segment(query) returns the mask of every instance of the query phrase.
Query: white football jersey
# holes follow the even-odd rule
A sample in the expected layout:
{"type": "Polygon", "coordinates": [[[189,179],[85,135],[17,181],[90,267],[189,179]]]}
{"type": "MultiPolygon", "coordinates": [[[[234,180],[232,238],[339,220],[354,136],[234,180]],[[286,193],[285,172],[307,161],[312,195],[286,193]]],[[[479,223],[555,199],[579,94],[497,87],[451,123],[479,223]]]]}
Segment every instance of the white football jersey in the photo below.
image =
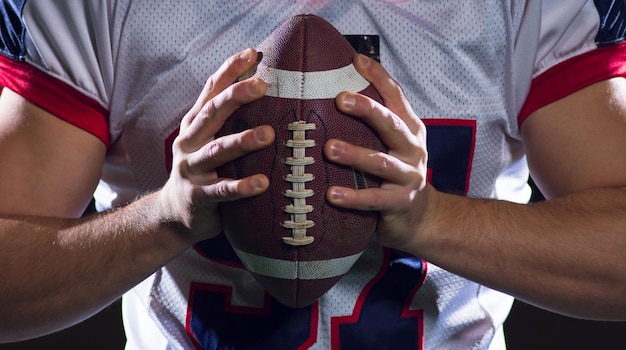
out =
{"type": "MultiPolygon", "coordinates": [[[[99,209],[123,205],[142,193],[160,188],[168,177],[171,159],[171,145],[182,117],[194,103],[206,80],[229,56],[245,48],[257,46],[277,26],[298,13],[315,13],[330,22],[343,34],[356,38],[398,80],[417,114],[423,118],[428,130],[429,180],[438,190],[479,198],[491,198],[523,203],[529,200],[528,175],[519,129],[525,118],[536,109],[594,82],[624,74],[626,51],[623,43],[624,5],[609,6],[600,1],[574,0],[539,0],[517,1],[487,0],[361,0],[347,1],[313,0],[204,1],[100,0],[23,0],[2,2],[4,19],[0,45],[0,82],[45,109],[100,138],[109,147],[102,178],[95,195],[99,209]]],[[[197,244],[124,295],[124,317],[129,349],[243,348],[252,349],[505,349],[502,328],[513,298],[450,273],[421,259],[381,247],[374,239],[346,276],[314,304],[297,310],[284,307],[269,296],[244,267],[223,236],[197,244]]]]}

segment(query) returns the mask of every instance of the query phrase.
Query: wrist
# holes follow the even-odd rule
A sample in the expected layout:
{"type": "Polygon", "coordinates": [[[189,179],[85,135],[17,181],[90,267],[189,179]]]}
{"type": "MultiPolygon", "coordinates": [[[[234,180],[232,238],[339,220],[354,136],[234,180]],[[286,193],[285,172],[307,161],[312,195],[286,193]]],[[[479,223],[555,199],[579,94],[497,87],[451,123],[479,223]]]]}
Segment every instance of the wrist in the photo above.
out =
{"type": "Polygon", "coordinates": [[[180,198],[179,193],[171,194],[167,187],[164,187],[155,193],[155,209],[158,214],[158,219],[161,229],[172,233],[189,245],[192,245],[200,241],[212,238],[221,233],[221,226],[216,204],[211,204],[207,206],[192,203],[180,198]]]}
{"type": "Polygon", "coordinates": [[[445,221],[445,206],[446,194],[438,191],[431,185],[427,184],[419,194],[421,204],[416,206],[416,210],[413,215],[412,225],[413,229],[409,230],[408,239],[404,250],[417,256],[424,257],[437,243],[437,239],[441,237],[437,233],[444,228],[442,226],[445,221]]]}

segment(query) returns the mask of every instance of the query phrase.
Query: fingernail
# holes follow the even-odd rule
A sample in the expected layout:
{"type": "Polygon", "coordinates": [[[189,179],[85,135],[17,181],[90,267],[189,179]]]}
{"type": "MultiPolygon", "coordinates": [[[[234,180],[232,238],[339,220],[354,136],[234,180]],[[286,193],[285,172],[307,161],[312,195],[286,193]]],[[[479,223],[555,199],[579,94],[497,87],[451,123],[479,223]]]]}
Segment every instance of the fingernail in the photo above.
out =
{"type": "Polygon", "coordinates": [[[252,55],[251,54],[251,49],[247,49],[240,53],[239,58],[241,61],[248,62],[250,61],[252,55]]]}
{"type": "Polygon", "coordinates": [[[343,98],[342,102],[344,107],[349,110],[353,109],[353,108],[356,104],[356,100],[354,96],[350,95],[345,95],[343,98]]]}
{"type": "Polygon", "coordinates": [[[259,189],[263,187],[263,183],[260,178],[256,177],[255,177],[251,179],[251,185],[252,185],[254,189],[259,189]]]}
{"type": "Polygon", "coordinates": [[[361,67],[366,68],[368,67],[370,63],[370,59],[366,56],[362,54],[357,54],[356,60],[357,64],[361,67]]]}
{"type": "Polygon", "coordinates": [[[330,192],[330,196],[332,200],[336,200],[339,201],[343,199],[343,192],[336,188],[332,188],[330,192]]]}
{"type": "Polygon", "coordinates": [[[333,143],[332,143],[330,148],[331,150],[331,156],[337,158],[343,155],[344,153],[344,148],[342,143],[340,142],[335,142],[333,143]]]}
{"type": "Polygon", "coordinates": [[[259,127],[255,129],[255,136],[258,141],[262,142],[266,141],[267,137],[267,134],[264,128],[263,127],[259,127]]]}

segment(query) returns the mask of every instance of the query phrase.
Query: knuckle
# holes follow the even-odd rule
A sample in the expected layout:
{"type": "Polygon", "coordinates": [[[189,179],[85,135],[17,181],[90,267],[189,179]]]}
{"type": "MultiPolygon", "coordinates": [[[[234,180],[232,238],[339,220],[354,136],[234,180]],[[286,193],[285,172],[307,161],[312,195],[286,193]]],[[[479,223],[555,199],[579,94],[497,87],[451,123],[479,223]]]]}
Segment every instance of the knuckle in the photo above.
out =
{"type": "Polygon", "coordinates": [[[389,126],[390,130],[396,133],[401,133],[405,130],[406,126],[405,122],[400,118],[393,114],[389,114],[387,118],[391,121],[389,126]]]}
{"type": "Polygon", "coordinates": [[[227,198],[230,193],[228,186],[227,186],[222,182],[220,182],[215,188],[215,195],[219,198],[227,198]]]}
{"type": "Polygon", "coordinates": [[[413,113],[414,118],[412,118],[413,124],[411,128],[412,133],[416,136],[421,143],[425,144],[426,142],[427,129],[426,126],[423,121],[419,118],[413,113]]]}
{"type": "Polygon", "coordinates": [[[387,173],[392,166],[392,162],[390,160],[387,156],[382,155],[377,159],[379,160],[374,163],[374,170],[376,173],[383,174],[387,173]]]}
{"type": "Polygon", "coordinates": [[[401,86],[397,80],[391,77],[388,78],[388,83],[390,88],[394,90],[392,91],[399,96],[404,96],[404,92],[401,86]]]}
{"type": "Polygon", "coordinates": [[[197,118],[199,118],[203,120],[204,121],[210,120],[214,114],[215,116],[216,108],[216,107],[212,100],[204,104],[199,113],[197,118]]]}
{"type": "Polygon", "coordinates": [[[230,200],[232,199],[233,195],[237,193],[236,186],[237,181],[220,181],[215,184],[213,194],[216,198],[222,201],[227,199],[230,200]]]}
{"type": "Polygon", "coordinates": [[[207,145],[205,153],[208,158],[215,158],[219,157],[221,153],[223,148],[224,148],[221,142],[216,141],[212,141],[214,142],[211,142],[207,145]]]}
{"type": "Polygon", "coordinates": [[[422,173],[426,173],[427,172],[428,164],[429,157],[427,152],[424,150],[423,149],[423,153],[420,158],[418,162],[418,168],[422,173]]]}
{"type": "Polygon", "coordinates": [[[172,144],[172,148],[173,152],[177,152],[179,150],[183,150],[185,147],[186,142],[186,138],[184,134],[182,133],[175,138],[172,144]]]}
{"type": "Polygon", "coordinates": [[[426,181],[426,177],[423,171],[422,171],[418,169],[414,169],[416,170],[412,171],[412,175],[411,178],[413,178],[418,188],[420,188],[426,181]]]}
{"type": "Polygon", "coordinates": [[[190,136],[186,133],[181,133],[173,140],[171,148],[173,158],[180,158],[193,150],[192,142],[190,136]]]}
{"type": "Polygon", "coordinates": [[[414,152],[414,155],[417,160],[418,163],[424,163],[427,161],[428,157],[428,153],[425,147],[418,146],[414,152]]]}
{"type": "Polygon", "coordinates": [[[207,80],[205,84],[205,91],[210,92],[214,91],[216,87],[215,75],[211,75],[207,80]]]}
{"type": "Polygon", "coordinates": [[[171,168],[174,170],[176,170],[176,172],[181,178],[186,179],[188,178],[188,174],[190,173],[190,168],[187,162],[183,161],[176,164],[176,165],[171,168]]]}

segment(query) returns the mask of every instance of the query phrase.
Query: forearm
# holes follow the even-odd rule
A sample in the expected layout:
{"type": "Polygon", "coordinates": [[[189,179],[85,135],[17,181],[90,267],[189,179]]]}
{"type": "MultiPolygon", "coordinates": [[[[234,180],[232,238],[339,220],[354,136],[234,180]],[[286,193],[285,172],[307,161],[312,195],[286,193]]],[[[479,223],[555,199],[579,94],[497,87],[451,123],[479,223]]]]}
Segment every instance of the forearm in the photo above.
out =
{"type": "Polygon", "coordinates": [[[119,297],[126,291],[190,246],[190,242],[166,220],[164,220],[154,194],[140,199],[126,207],[76,220],[12,216],[0,219],[0,266],[0,311],[0,341],[12,341],[49,333],[79,322],[97,312],[119,297]]]}
{"type": "Polygon", "coordinates": [[[0,342],[36,336],[68,326],[96,312],[196,242],[213,237],[222,231],[217,210],[218,203],[257,195],[268,189],[269,181],[265,175],[258,174],[236,180],[218,178],[215,169],[246,154],[273,145],[275,131],[267,125],[217,138],[213,137],[228,116],[242,106],[264,96],[267,85],[259,78],[237,81],[257,60],[256,50],[247,49],[231,57],[208,79],[196,102],[180,122],[179,134],[172,144],[171,174],[160,191],[140,199],[124,208],[82,219],[69,220],[34,217],[39,216],[70,218],[79,215],[98,183],[108,150],[102,141],[94,135],[34,105],[16,93],[3,91],[0,108],[0,159],[3,166],[0,177],[0,271],[0,342]]]}
{"type": "Polygon", "coordinates": [[[574,316],[592,318],[623,318],[626,313],[626,273],[623,263],[626,255],[626,189],[596,189],[578,193],[536,204],[522,205],[501,201],[472,199],[437,193],[424,230],[413,244],[411,252],[455,273],[513,295],[532,304],[558,312],[574,316]]]}

